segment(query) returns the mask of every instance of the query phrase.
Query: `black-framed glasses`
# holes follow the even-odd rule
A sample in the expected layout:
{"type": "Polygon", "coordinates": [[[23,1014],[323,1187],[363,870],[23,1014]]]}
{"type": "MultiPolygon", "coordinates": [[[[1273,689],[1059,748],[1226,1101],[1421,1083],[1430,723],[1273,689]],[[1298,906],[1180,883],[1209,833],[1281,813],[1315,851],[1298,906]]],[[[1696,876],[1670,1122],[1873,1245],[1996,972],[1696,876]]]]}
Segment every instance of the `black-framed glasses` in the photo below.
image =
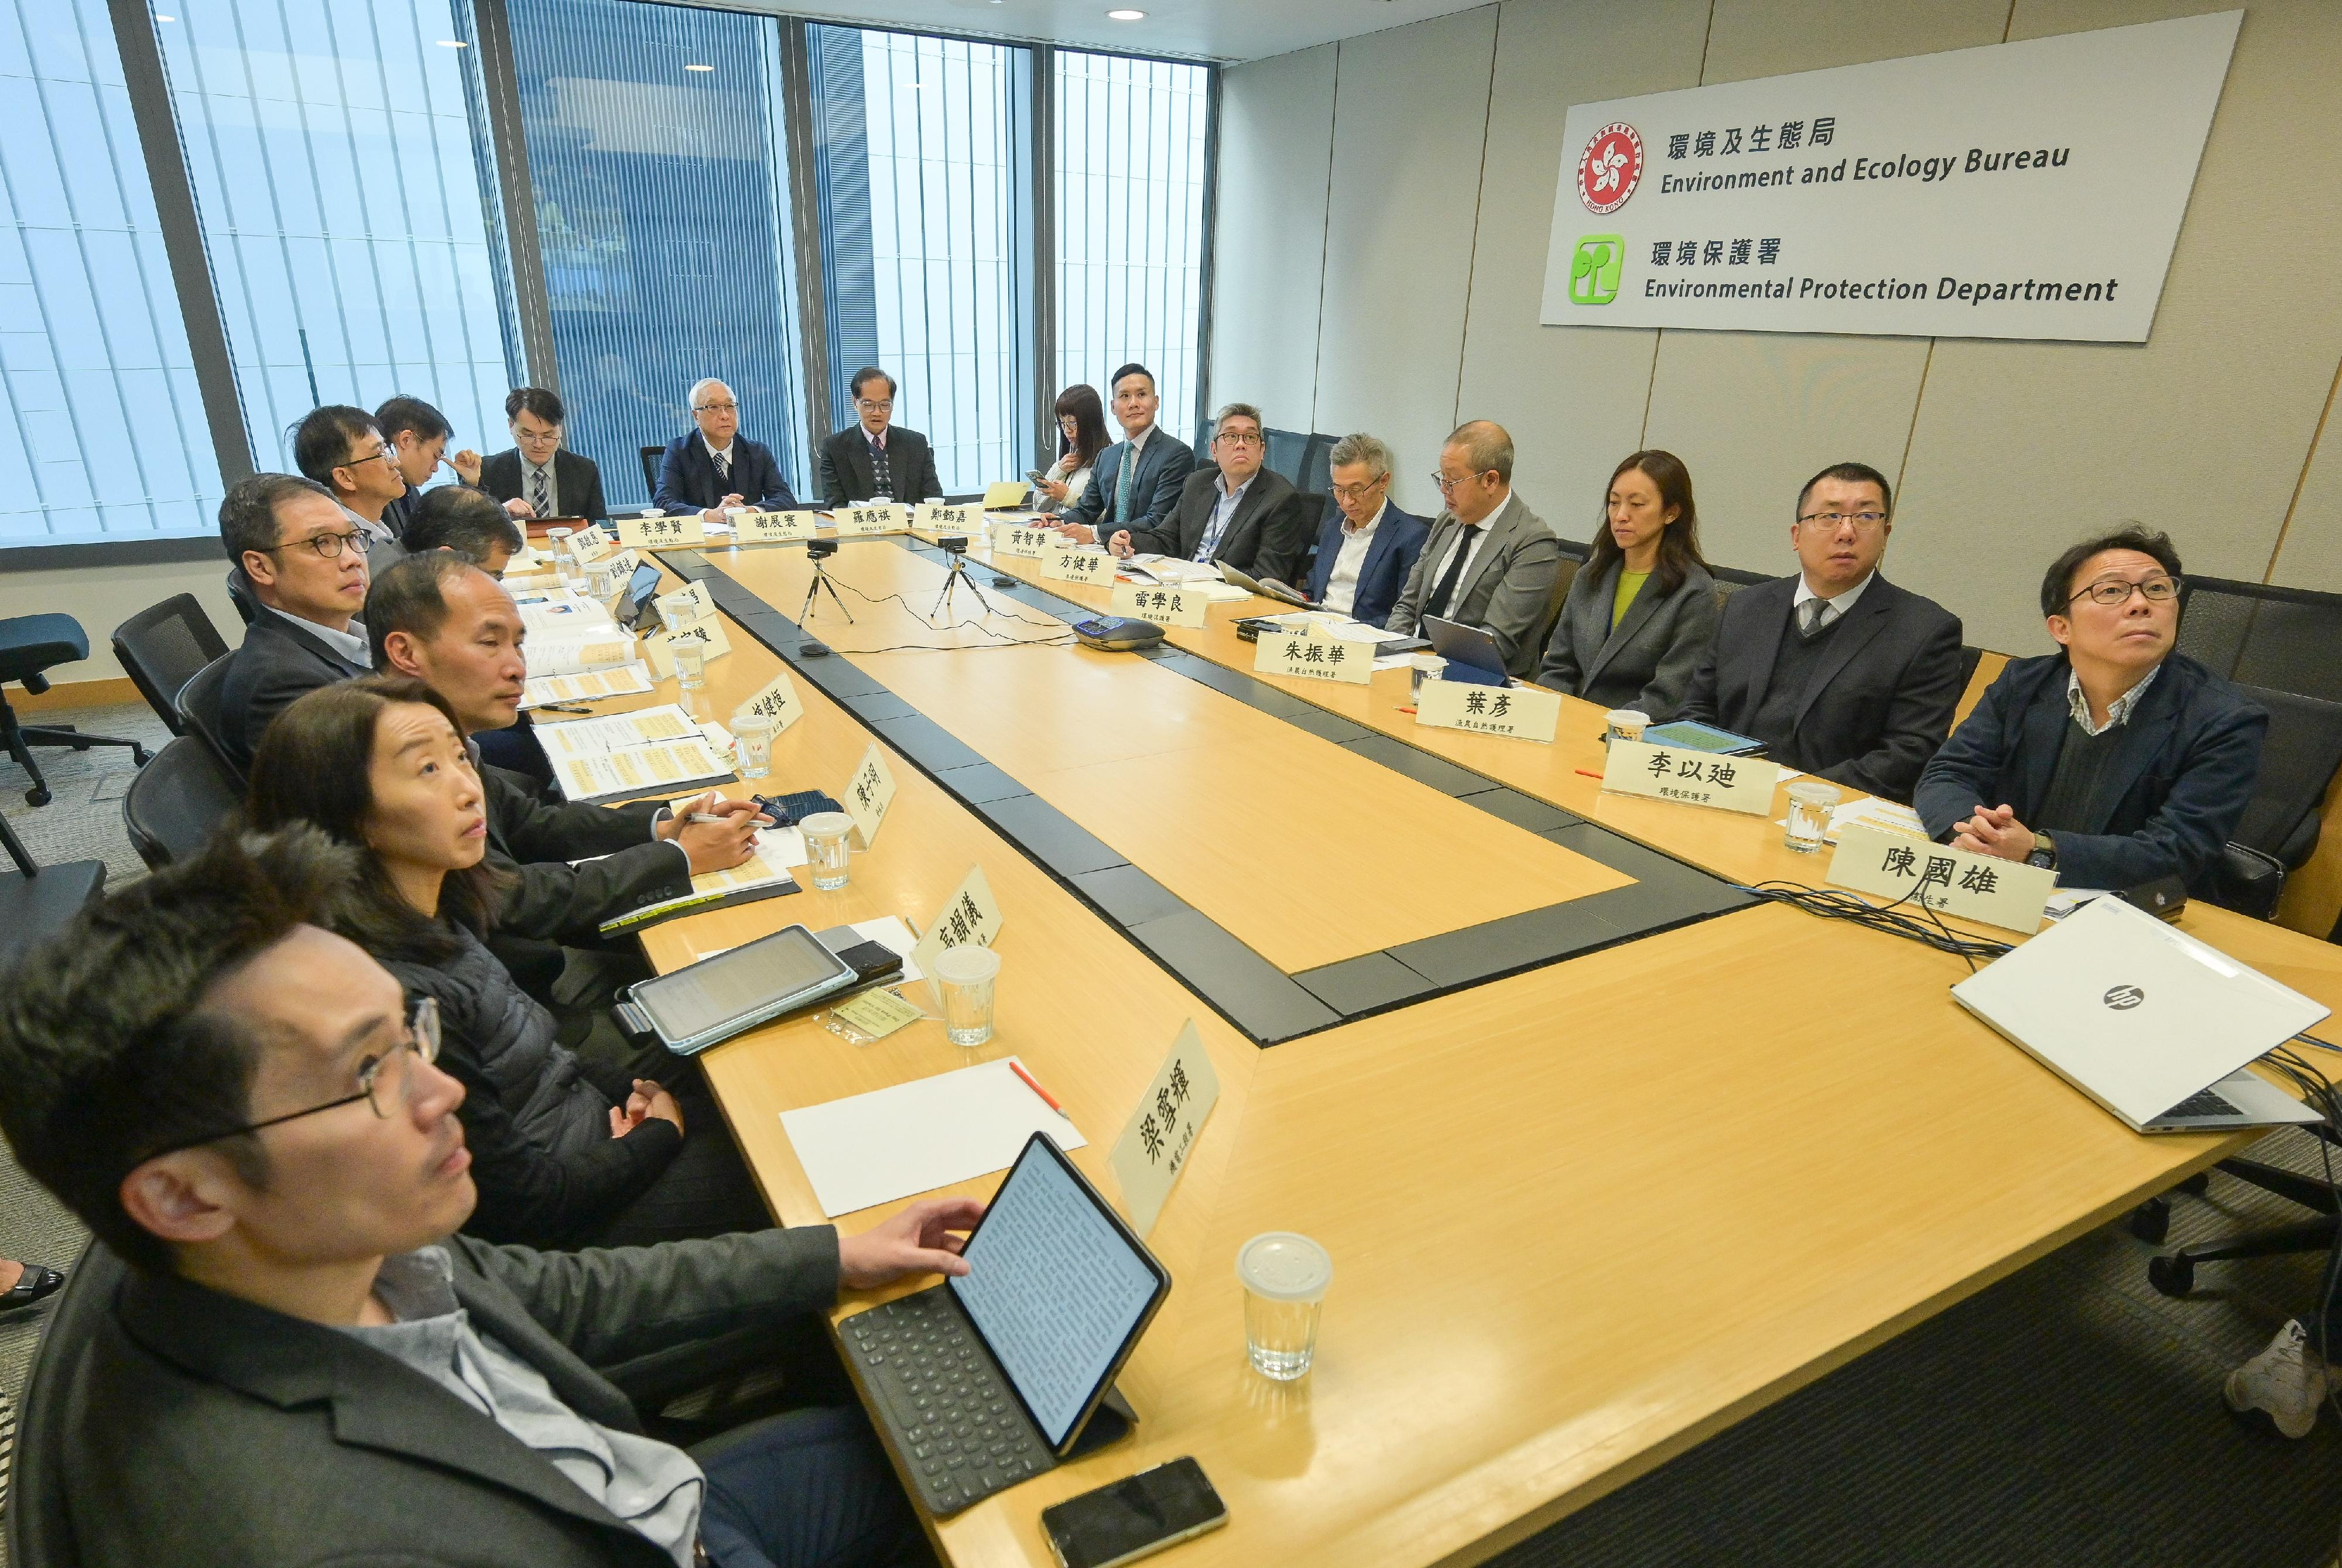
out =
{"type": "Polygon", "coordinates": [[[1443,494],[1449,493],[1485,473],[1490,473],[1494,470],[1479,470],[1452,478],[1443,473],[1435,471],[1431,477],[1443,494]]]}
{"type": "Polygon", "coordinates": [[[354,468],[366,462],[379,460],[390,464],[395,462],[395,454],[392,448],[386,444],[381,444],[373,452],[363,455],[346,459],[337,466],[354,468]]]}
{"type": "Polygon", "coordinates": [[[441,1021],[436,999],[426,996],[417,999],[408,1014],[406,1036],[387,1051],[364,1059],[356,1071],[357,1092],[306,1108],[178,1143],[148,1157],[175,1152],[235,1136],[243,1135],[364,1101],[378,1119],[387,1119],[404,1106],[411,1094],[415,1076],[405,1059],[410,1054],[425,1063],[436,1062],[441,1042],[441,1021]]]}
{"type": "Polygon", "coordinates": [[[2181,590],[2182,583],[2178,577],[2166,574],[2137,582],[2112,580],[2097,582],[2069,596],[2067,603],[2069,606],[2077,600],[2086,596],[2101,606],[2117,607],[2126,604],[2135,590],[2149,603],[2163,603],[2177,599],[2181,590]]]}
{"type": "Polygon", "coordinates": [[[1857,513],[1824,512],[1803,515],[1797,520],[1800,523],[1816,523],[1833,530],[1848,522],[1853,523],[1858,530],[1867,531],[1878,527],[1886,519],[1886,514],[1879,511],[1865,511],[1857,513]]]}
{"type": "Polygon", "coordinates": [[[1362,500],[1378,489],[1386,486],[1389,481],[1389,475],[1385,474],[1358,485],[1346,485],[1337,483],[1331,485],[1331,494],[1338,501],[1350,500],[1362,500]]]}
{"type": "Polygon", "coordinates": [[[1260,445],[1264,444],[1264,436],[1257,432],[1227,431],[1216,434],[1215,440],[1226,442],[1232,446],[1260,445]]]}
{"type": "Polygon", "coordinates": [[[362,532],[354,530],[341,533],[322,533],[302,540],[264,547],[265,554],[307,546],[321,557],[329,560],[338,557],[345,547],[353,549],[362,557],[371,550],[372,538],[362,532]]]}

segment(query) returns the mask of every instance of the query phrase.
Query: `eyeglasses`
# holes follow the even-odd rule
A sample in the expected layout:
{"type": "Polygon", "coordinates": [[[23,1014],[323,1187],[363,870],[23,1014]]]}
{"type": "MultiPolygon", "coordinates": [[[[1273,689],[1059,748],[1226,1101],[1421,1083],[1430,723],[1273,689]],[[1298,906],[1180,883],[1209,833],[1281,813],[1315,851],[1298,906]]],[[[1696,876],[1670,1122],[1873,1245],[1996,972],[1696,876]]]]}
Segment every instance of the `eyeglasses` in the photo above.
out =
{"type": "Polygon", "coordinates": [[[416,999],[408,1015],[406,1037],[382,1054],[365,1058],[356,1070],[357,1093],[300,1110],[174,1144],[148,1158],[259,1131],[364,1101],[377,1118],[386,1120],[409,1102],[415,1076],[405,1059],[410,1054],[427,1064],[435,1062],[441,1044],[441,1021],[436,999],[426,996],[416,999]],[[395,1074],[390,1071],[395,1062],[399,1069],[395,1074]]]}
{"type": "Polygon", "coordinates": [[[1389,483],[1389,476],[1386,474],[1358,485],[1348,485],[1336,484],[1331,486],[1331,493],[1337,501],[1361,500],[1389,483]]]}
{"type": "Polygon", "coordinates": [[[321,557],[328,560],[337,558],[346,546],[363,557],[370,551],[372,539],[358,530],[340,533],[322,533],[299,541],[263,547],[264,554],[307,546],[321,557]]]}
{"type": "Polygon", "coordinates": [[[1797,519],[1798,523],[1814,523],[1834,531],[1842,524],[1850,522],[1859,530],[1867,531],[1877,527],[1886,520],[1886,514],[1876,510],[1857,513],[1826,512],[1807,514],[1797,519]]]}
{"type": "Polygon", "coordinates": [[[1453,478],[1436,471],[1431,477],[1443,494],[1452,492],[1484,473],[1493,473],[1493,470],[1474,471],[1453,478]]]}
{"type": "Polygon", "coordinates": [[[388,464],[395,463],[395,454],[392,448],[386,444],[381,444],[374,452],[347,459],[338,466],[355,468],[366,462],[379,460],[388,464]]]}
{"type": "Polygon", "coordinates": [[[2067,605],[2085,596],[2102,606],[2116,607],[2126,604],[2135,589],[2148,603],[2163,603],[2175,599],[2181,591],[2181,580],[2176,576],[2163,575],[2135,583],[2117,580],[2099,581],[2069,596],[2067,605]]]}
{"type": "Polygon", "coordinates": [[[1216,434],[1215,439],[1233,446],[1256,446],[1262,444],[1263,437],[1258,432],[1223,432],[1216,434]]]}
{"type": "Polygon", "coordinates": [[[894,404],[892,398],[884,401],[868,399],[857,400],[856,407],[866,412],[883,412],[891,413],[894,404]]]}
{"type": "Polygon", "coordinates": [[[734,402],[723,402],[705,404],[694,405],[695,412],[724,413],[737,413],[737,404],[734,402]]]}

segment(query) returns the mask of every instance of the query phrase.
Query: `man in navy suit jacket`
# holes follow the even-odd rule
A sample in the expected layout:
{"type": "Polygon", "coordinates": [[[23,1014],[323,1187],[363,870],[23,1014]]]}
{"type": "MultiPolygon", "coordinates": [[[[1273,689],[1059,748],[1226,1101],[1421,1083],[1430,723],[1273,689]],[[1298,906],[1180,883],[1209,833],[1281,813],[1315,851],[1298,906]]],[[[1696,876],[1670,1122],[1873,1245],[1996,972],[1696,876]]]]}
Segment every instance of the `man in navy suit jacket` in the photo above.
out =
{"type": "Polygon", "coordinates": [[[1186,477],[1196,468],[1194,450],[1155,424],[1159,400],[1153,375],[1145,366],[1131,363],[1116,371],[1112,383],[1114,413],[1126,433],[1126,439],[1106,448],[1096,462],[1086,494],[1064,513],[1059,529],[1079,544],[1106,544],[1125,554],[1129,552],[1129,533],[1163,529],[1176,509],[1186,477]],[[1124,483],[1124,465],[1130,464],[1129,483],[1124,483]]]}
{"type": "Polygon", "coordinates": [[[1335,508],[1326,513],[1319,528],[1314,561],[1305,587],[1309,599],[1377,628],[1386,622],[1429,534],[1428,522],[1388,504],[1393,456],[1386,444],[1370,434],[1352,434],[1336,442],[1328,458],[1335,508]]]}
{"type": "Polygon", "coordinates": [[[763,444],[738,436],[738,406],[733,391],[719,380],[707,377],[691,388],[690,404],[697,431],[671,440],[663,456],[654,505],[673,514],[698,511],[706,521],[721,521],[721,508],[744,505],[769,509],[796,509],[798,504],[783,478],[771,451],[763,444]]]}

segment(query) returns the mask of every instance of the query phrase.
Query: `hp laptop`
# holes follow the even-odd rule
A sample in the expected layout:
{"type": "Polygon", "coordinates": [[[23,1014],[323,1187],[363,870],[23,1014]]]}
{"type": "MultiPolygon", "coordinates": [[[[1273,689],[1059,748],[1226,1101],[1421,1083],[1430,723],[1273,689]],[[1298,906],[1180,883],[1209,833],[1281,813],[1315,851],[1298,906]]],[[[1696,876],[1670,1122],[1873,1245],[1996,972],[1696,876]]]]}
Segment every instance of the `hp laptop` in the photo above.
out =
{"type": "Polygon", "coordinates": [[[2139,1133],[2165,1133],[2315,1123],[2322,1117],[2245,1067],[2327,1016],[2329,1009],[2268,979],[2116,897],[2099,896],[1951,988],[1956,1001],[2139,1133]]]}
{"type": "Polygon", "coordinates": [[[1045,1134],[1033,1135],[963,1249],[971,1273],[849,1317],[839,1325],[843,1348],[903,1474],[933,1516],[947,1515],[1127,1431],[1135,1419],[1110,1386],[1171,1286],[1168,1273],[1101,1195],[1045,1134]]]}

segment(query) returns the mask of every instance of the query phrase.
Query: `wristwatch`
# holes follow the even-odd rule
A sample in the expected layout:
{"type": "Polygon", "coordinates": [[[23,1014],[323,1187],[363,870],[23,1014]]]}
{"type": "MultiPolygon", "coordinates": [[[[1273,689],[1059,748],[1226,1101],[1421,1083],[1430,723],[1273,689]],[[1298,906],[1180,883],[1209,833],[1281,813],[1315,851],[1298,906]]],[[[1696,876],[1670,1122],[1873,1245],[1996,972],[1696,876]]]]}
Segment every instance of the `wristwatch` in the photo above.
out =
{"type": "Polygon", "coordinates": [[[2054,869],[2057,864],[2057,850],[2053,837],[2047,833],[2036,832],[2034,835],[2034,849],[2027,858],[2027,864],[2047,869],[2054,869]]]}

